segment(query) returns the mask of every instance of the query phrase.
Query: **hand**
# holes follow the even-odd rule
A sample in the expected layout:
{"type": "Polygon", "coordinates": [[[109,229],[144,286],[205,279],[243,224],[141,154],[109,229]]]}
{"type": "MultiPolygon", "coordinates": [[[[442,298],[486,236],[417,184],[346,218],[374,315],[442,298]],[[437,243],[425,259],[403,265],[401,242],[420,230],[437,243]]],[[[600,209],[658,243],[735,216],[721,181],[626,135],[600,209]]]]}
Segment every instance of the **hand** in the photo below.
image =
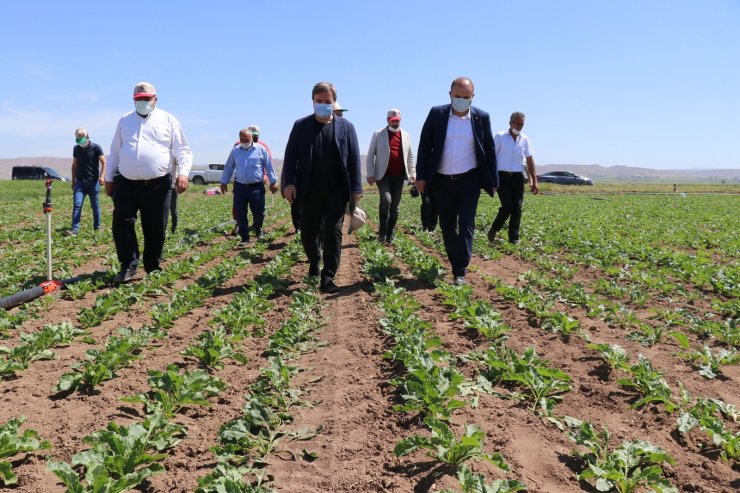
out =
{"type": "Polygon", "coordinates": [[[270,190],[272,194],[276,193],[279,189],[279,187],[276,182],[272,184],[270,184],[270,190]]]}
{"type": "Polygon", "coordinates": [[[220,184],[220,188],[221,194],[225,195],[227,193],[228,189],[227,184],[220,184]]]}
{"type": "Polygon", "coordinates": [[[415,185],[417,188],[421,193],[425,193],[425,180],[416,180],[415,183],[415,185]]]}
{"type": "Polygon", "coordinates": [[[112,182],[105,181],[104,184],[105,188],[105,192],[107,196],[111,197],[113,194],[115,187],[114,183],[112,182]]]}
{"type": "Polygon", "coordinates": [[[355,202],[353,203],[357,203],[363,198],[363,194],[361,193],[354,193],[356,194],[352,194],[352,200],[355,202]]]}
{"type": "Polygon", "coordinates": [[[371,176],[367,176],[367,180],[368,184],[373,185],[376,181],[376,179],[375,178],[371,176]]]}
{"type": "Polygon", "coordinates": [[[416,178],[417,177],[413,176],[411,177],[410,177],[408,181],[409,181],[410,184],[415,185],[416,179],[416,178]]]}
{"type": "Polygon", "coordinates": [[[74,179],[71,183],[71,188],[73,191],[75,187],[75,183],[74,179]]]}
{"type": "Polygon", "coordinates": [[[283,194],[284,198],[291,204],[295,201],[296,197],[296,189],[294,185],[287,185],[284,189],[283,194]]]}
{"type": "Polygon", "coordinates": [[[538,184],[537,182],[532,182],[530,185],[531,192],[535,195],[539,193],[539,189],[538,184]]]}
{"type": "Polygon", "coordinates": [[[176,179],[176,189],[178,194],[180,194],[187,190],[187,189],[189,185],[187,176],[182,175],[178,175],[176,179]]]}
{"type": "Polygon", "coordinates": [[[98,181],[101,186],[103,186],[105,182],[104,178],[102,177],[100,177],[98,181]]]}

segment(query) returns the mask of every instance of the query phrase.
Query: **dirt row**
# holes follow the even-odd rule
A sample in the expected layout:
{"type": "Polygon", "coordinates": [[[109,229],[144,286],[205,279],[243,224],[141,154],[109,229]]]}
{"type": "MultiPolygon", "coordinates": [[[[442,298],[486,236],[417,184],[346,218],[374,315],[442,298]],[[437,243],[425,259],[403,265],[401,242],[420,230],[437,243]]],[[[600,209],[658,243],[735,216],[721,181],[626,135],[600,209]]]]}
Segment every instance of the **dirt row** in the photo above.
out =
{"type": "MultiPolygon", "coordinates": [[[[283,443],[266,468],[277,492],[374,491],[435,491],[458,484],[450,475],[435,476],[433,464],[421,453],[398,459],[392,453],[399,439],[425,431],[418,417],[392,411],[392,405],[399,403],[398,393],[387,382],[398,374],[381,355],[390,346],[379,329],[375,295],[360,271],[362,260],[354,235],[344,235],[342,263],[335,282],[344,289],[334,295],[322,295],[323,330],[318,335],[325,345],[293,362],[303,369],[293,382],[305,390],[313,406],[293,408],[295,428],[323,426],[322,432],[308,441],[283,443]],[[302,459],[302,449],[319,454],[313,463],[302,459]]],[[[567,342],[556,335],[542,332],[528,314],[498,297],[481,275],[492,274],[513,285],[528,266],[507,254],[498,261],[473,260],[479,271],[469,275],[476,297],[491,301],[512,328],[508,345],[519,351],[529,346],[573,377],[574,387],[555,411],[608,426],[616,441],[642,437],[666,449],[679,463],[667,470],[670,480],[684,491],[719,492],[736,489],[737,472],[718,459],[701,456],[678,443],[671,433],[675,417],[648,409],[631,411],[627,397],[602,370],[594,354],[576,337],[567,342]]],[[[141,409],[117,401],[120,397],[145,391],[147,369],[162,369],[174,362],[193,369],[195,365],[178,354],[197,334],[208,328],[208,320],[294,236],[290,234],[276,241],[262,257],[218,289],[203,305],[177,321],[160,347],[145,352],[142,358],[102,385],[97,395],[73,395],[56,401],[50,395],[50,388],[87,347],[81,344],[58,350],[59,360],[36,362],[17,379],[0,383],[0,421],[25,413],[29,426],[54,443],[53,457],[69,461],[72,454],[83,449],[82,437],[112,421],[124,423],[137,418],[141,409]]],[[[525,481],[531,491],[556,492],[584,490],[575,479],[569,454],[575,445],[559,430],[514,402],[483,395],[477,409],[467,407],[455,413],[453,424],[478,423],[487,434],[486,451],[500,451],[513,470],[504,477],[525,481]]],[[[208,409],[195,408],[176,418],[188,428],[188,437],[170,453],[164,464],[167,472],[153,477],[139,490],[150,492],[189,492],[215,464],[209,446],[214,446],[219,426],[241,414],[245,391],[267,361],[261,356],[267,338],[248,339],[243,346],[250,362],[244,366],[230,365],[215,374],[230,385],[208,409]]],[[[407,272],[398,283],[422,303],[421,317],[433,323],[447,350],[458,355],[487,347],[485,342],[466,332],[459,321],[453,323],[437,292],[416,282],[407,272]]],[[[15,468],[21,480],[16,492],[60,492],[64,489],[46,468],[42,455],[31,454],[15,468]]],[[[272,333],[285,318],[290,291],[300,288],[308,267],[303,260],[292,269],[292,286],[272,299],[276,306],[267,318],[267,334],[272,333]]],[[[156,298],[92,329],[99,342],[120,325],[140,326],[150,320],[148,310],[156,298]]],[[[708,396],[706,381],[670,365],[677,360],[659,347],[644,353],[659,367],[669,370],[673,387],[674,372],[690,389],[699,388],[708,396]]],[[[55,300],[52,313],[27,325],[35,328],[52,321],[75,320],[80,307],[92,304],[95,294],[90,292],[82,301],[55,300]]],[[[634,356],[643,348],[623,340],[623,334],[574,312],[595,341],[622,343],[634,356]]],[[[737,385],[718,382],[729,402],[737,404],[737,385]]],[[[475,468],[491,478],[505,476],[493,467],[476,463],[475,468]]],[[[459,368],[470,377],[474,372],[472,366],[463,364],[459,368]]],[[[209,267],[202,266],[191,278],[196,278],[209,267]]]]}

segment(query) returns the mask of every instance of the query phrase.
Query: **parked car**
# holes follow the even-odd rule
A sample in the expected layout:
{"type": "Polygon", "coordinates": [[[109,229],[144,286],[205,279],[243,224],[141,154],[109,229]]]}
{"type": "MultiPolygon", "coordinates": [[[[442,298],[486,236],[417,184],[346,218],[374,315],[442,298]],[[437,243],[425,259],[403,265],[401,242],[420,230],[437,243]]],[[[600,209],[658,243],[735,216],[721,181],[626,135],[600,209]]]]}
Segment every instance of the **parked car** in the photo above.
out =
{"type": "Polygon", "coordinates": [[[593,185],[593,181],[587,177],[578,175],[568,171],[553,171],[537,176],[538,182],[543,183],[552,183],[570,185],[593,185]]]}
{"type": "Polygon", "coordinates": [[[208,183],[220,183],[225,165],[223,164],[212,163],[204,166],[202,165],[196,165],[191,170],[188,177],[189,181],[197,185],[202,185],[208,183]]]}
{"type": "Polygon", "coordinates": [[[41,180],[49,178],[54,180],[69,181],[69,179],[60,175],[57,171],[49,167],[41,166],[20,165],[18,166],[13,166],[12,171],[12,180],[41,180]]]}

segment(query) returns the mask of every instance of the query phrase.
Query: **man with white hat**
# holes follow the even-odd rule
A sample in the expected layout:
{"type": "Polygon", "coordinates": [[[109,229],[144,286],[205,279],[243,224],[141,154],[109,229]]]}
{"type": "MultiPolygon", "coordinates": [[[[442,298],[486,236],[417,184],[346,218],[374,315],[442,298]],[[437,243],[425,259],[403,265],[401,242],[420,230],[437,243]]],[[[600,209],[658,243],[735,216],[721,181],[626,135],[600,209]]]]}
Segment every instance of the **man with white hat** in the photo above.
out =
{"type": "Polygon", "coordinates": [[[176,162],[175,193],[182,193],[188,188],[188,176],[192,163],[192,154],[179,121],[172,115],[156,107],[158,100],[156,88],[146,81],[135,84],[133,92],[134,110],[124,115],[119,121],[112,140],[106,172],[105,185],[106,194],[112,196],[114,205],[112,230],[121,271],[114,278],[114,282],[126,282],[133,278],[139,263],[140,254],[135,227],[137,214],[140,214],[144,241],[143,262],[146,273],[159,270],[167,226],[173,176],[172,167],[176,162]]]}
{"type": "Polygon", "coordinates": [[[335,116],[339,117],[343,117],[344,112],[348,111],[348,109],[342,107],[338,101],[337,100],[334,104],[333,108],[333,112],[335,116]]]}
{"type": "Polygon", "coordinates": [[[379,228],[378,241],[385,243],[391,243],[399,212],[399,206],[403,190],[404,180],[414,182],[416,178],[416,166],[409,133],[400,128],[401,116],[400,110],[393,108],[387,112],[387,126],[374,132],[367,155],[366,166],[367,180],[369,184],[377,184],[380,193],[379,216],[379,228]]]}

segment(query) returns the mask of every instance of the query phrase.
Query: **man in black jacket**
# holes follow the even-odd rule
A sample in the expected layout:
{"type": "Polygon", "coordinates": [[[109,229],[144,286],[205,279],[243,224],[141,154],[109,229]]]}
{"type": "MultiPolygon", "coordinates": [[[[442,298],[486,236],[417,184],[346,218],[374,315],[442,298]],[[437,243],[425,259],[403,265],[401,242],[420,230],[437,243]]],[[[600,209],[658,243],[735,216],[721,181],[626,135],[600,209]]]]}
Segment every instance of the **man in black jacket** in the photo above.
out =
{"type": "Polygon", "coordinates": [[[361,167],[359,145],[354,125],[345,118],[335,118],[333,112],[337,89],[330,82],[319,82],[312,89],[313,113],[296,121],[293,126],[287,144],[284,157],[284,197],[290,202],[299,201],[301,212],[301,240],[309,262],[309,275],[321,276],[320,287],[321,292],[333,293],[339,290],[333,280],[338,270],[341,254],[342,230],[344,215],[350,200],[356,203],[362,198],[361,167]],[[318,239],[323,223],[323,245],[318,239]],[[320,265],[323,256],[323,269],[320,265]]]}

